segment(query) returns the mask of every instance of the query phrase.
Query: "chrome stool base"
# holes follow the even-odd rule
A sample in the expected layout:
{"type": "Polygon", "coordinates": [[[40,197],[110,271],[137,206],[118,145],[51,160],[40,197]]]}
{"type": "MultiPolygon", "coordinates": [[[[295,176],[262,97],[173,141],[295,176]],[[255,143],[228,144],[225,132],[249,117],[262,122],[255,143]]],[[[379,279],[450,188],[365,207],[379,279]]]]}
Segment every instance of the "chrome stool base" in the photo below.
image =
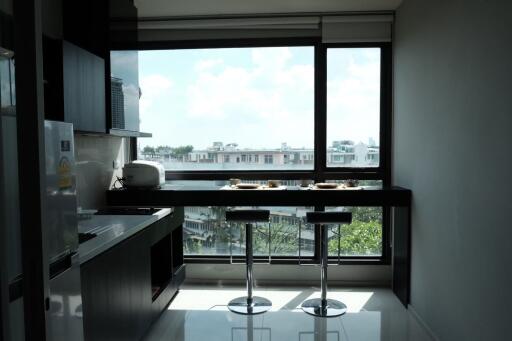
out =
{"type": "Polygon", "coordinates": [[[302,303],[301,307],[303,311],[310,315],[321,317],[335,317],[340,316],[346,313],[347,309],[346,305],[339,301],[331,299],[327,299],[322,305],[322,299],[318,298],[306,300],[302,303]]]}
{"type": "Polygon", "coordinates": [[[246,315],[251,315],[263,313],[269,310],[272,305],[271,301],[265,298],[256,296],[252,296],[252,302],[253,303],[249,304],[247,295],[243,297],[239,297],[234,299],[229,302],[228,307],[229,310],[236,313],[246,315]]]}

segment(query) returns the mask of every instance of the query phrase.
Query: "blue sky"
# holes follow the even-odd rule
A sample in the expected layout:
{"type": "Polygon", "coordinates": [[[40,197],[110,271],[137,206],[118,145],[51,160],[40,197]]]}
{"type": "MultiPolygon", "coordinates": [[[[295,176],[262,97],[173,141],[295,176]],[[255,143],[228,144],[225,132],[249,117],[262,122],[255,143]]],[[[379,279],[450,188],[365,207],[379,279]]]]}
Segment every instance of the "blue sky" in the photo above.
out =
{"type": "MultiPolygon", "coordinates": [[[[283,141],[290,146],[311,148],[313,144],[314,86],[314,51],[312,47],[274,47],[270,48],[194,49],[190,50],[139,51],[139,80],[142,91],[140,106],[141,130],[153,133],[153,139],[141,139],[141,145],[169,145],[174,146],[191,144],[197,149],[207,148],[215,141],[238,144],[240,148],[279,148],[283,141]]],[[[378,138],[378,81],[378,50],[333,51],[329,56],[328,103],[328,141],[335,139],[350,139],[367,142],[369,137],[378,138]]]]}

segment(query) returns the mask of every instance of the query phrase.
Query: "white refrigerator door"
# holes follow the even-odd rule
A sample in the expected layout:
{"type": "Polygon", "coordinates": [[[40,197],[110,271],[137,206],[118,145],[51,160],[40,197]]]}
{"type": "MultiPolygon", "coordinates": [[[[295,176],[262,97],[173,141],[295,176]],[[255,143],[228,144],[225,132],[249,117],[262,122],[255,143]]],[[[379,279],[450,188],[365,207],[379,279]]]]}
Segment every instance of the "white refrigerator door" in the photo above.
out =
{"type": "Polygon", "coordinates": [[[46,316],[47,324],[47,339],[51,341],[72,340],[82,341],[83,337],[82,303],[80,269],[78,262],[78,233],[75,164],[74,159],[74,144],[73,125],[63,122],[45,121],[46,188],[44,227],[48,263],[50,267],[49,272],[49,299],[46,316]]]}
{"type": "Polygon", "coordinates": [[[47,245],[49,264],[66,254],[74,252],[78,249],[76,185],[74,154],[74,146],[73,125],[68,123],[49,121],[45,121],[45,143],[46,165],[46,194],[44,226],[47,245]]]}

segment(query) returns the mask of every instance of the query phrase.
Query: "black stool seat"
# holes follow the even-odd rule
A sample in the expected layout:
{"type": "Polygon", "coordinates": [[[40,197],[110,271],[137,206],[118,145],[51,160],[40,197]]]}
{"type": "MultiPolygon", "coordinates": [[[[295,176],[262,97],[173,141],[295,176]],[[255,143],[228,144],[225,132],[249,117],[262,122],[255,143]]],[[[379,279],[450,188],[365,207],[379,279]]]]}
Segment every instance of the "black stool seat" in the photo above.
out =
{"type": "Polygon", "coordinates": [[[226,211],[225,219],[229,222],[269,222],[269,217],[270,213],[269,210],[234,210],[230,211],[226,211]]]}
{"type": "Polygon", "coordinates": [[[249,315],[259,314],[268,311],[272,305],[271,301],[263,297],[253,296],[253,259],[252,222],[269,222],[270,214],[269,210],[259,210],[238,210],[226,211],[225,217],[227,222],[241,222],[245,223],[246,229],[246,274],[247,296],[239,297],[232,300],[228,303],[228,309],[233,312],[240,314],[249,315]]]}
{"type": "Polygon", "coordinates": [[[306,212],[306,219],[308,223],[317,224],[350,224],[352,221],[352,212],[306,212]]]}

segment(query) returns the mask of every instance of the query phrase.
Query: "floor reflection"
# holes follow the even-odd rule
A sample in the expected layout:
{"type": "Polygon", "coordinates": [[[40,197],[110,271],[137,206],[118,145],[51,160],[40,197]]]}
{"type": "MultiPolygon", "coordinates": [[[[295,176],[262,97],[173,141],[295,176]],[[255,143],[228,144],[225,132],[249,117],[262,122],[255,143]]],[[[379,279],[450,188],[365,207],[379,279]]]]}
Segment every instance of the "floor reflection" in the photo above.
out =
{"type": "Polygon", "coordinates": [[[305,314],[299,307],[302,300],[319,295],[315,290],[279,289],[257,291],[258,295],[268,298],[274,303],[272,310],[263,314],[251,316],[239,315],[228,311],[226,305],[231,298],[239,296],[243,293],[243,289],[210,289],[202,287],[182,290],[170,307],[153,326],[145,340],[207,341],[285,341],[289,340],[310,341],[380,340],[404,341],[409,340],[420,341],[429,339],[391,292],[385,289],[367,290],[332,290],[328,296],[342,301],[350,308],[344,316],[333,318],[319,318],[305,314]]]}

